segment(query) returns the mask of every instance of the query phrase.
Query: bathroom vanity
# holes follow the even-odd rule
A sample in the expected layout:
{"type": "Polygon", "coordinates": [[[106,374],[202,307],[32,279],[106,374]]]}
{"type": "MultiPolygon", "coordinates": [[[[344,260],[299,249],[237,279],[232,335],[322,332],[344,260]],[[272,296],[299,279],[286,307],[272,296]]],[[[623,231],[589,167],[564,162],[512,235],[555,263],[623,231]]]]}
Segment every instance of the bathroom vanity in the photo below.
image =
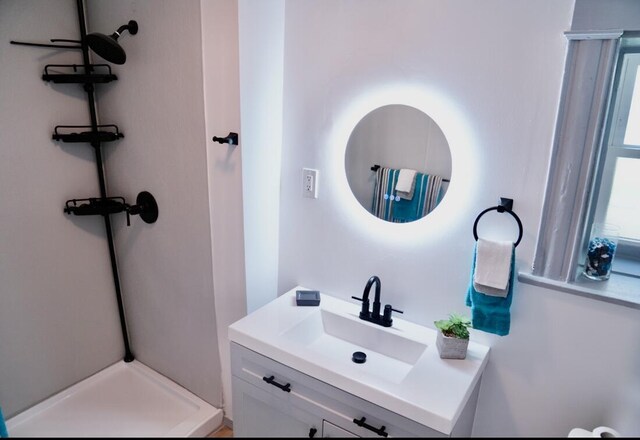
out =
{"type": "Polygon", "coordinates": [[[392,326],[387,328],[359,319],[360,305],[321,293],[320,306],[296,306],[296,290],[309,290],[302,287],[297,287],[230,326],[234,427],[234,437],[253,437],[429,437],[470,436],[482,373],[488,359],[489,348],[473,342],[469,343],[467,358],[463,360],[440,359],[435,343],[437,331],[394,317],[392,326]],[[354,352],[366,353],[365,363],[354,363],[354,352]]]}

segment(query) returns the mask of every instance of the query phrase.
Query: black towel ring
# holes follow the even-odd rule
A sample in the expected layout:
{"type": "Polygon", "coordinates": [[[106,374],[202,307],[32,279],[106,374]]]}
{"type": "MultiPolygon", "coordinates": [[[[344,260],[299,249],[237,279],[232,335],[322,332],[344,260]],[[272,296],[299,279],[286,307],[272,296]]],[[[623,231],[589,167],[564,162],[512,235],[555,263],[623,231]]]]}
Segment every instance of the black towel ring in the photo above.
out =
{"type": "Polygon", "coordinates": [[[522,223],[519,217],[514,213],[512,209],[513,203],[513,199],[501,198],[500,205],[488,208],[484,210],[479,214],[475,220],[473,227],[473,234],[476,241],[478,240],[477,230],[477,226],[480,219],[484,214],[491,211],[496,210],[501,213],[506,212],[510,214],[516,221],[518,225],[519,229],[519,236],[517,240],[514,244],[514,247],[517,247],[521,240],[523,236],[523,228],[522,223]]]}

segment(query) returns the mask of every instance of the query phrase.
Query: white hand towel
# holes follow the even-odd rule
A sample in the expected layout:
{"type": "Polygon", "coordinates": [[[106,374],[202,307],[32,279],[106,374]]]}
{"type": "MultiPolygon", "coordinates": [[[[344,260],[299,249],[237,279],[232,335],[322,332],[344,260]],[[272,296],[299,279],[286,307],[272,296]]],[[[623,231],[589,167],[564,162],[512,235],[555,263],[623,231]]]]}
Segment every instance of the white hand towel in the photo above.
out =
{"type": "Polygon", "coordinates": [[[396,192],[398,196],[404,198],[402,199],[411,200],[413,197],[413,191],[416,185],[416,175],[417,171],[406,168],[401,168],[398,176],[398,180],[396,183],[396,192]]]}
{"type": "Polygon", "coordinates": [[[396,185],[395,190],[399,192],[410,193],[415,180],[417,170],[407,169],[401,169],[398,177],[396,185]]]}
{"type": "Polygon", "coordinates": [[[416,172],[416,177],[413,179],[411,189],[409,192],[400,191],[396,191],[396,195],[403,199],[408,200],[412,200],[414,195],[415,190],[416,182],[418,174],[416,172]]]}
{"type": "MultiPolygon", "coordinates": [[[[499,242],[482,239],[479,239],[477,247],[476,264],[474,275],[474,285],[483,286],[493,289],[504,291],[506,296],[507,289],[510,279],[512,254],[513,252],[513,243],[507,241],[499,242]]],[[[490,290],[494,296],[496,292],[490,290]]],[[[479,292],[483,289],[477,289],[479,292]]]]}
{"type": "Polygon", "coordinates": [[[486,295],[499,297],[506,298],[508,294],[509,286],[509,282],[506,289],[497,289],[490,287],[478,284],[474,280],[473,285],[474,289],[478,292],[486,295]]]}

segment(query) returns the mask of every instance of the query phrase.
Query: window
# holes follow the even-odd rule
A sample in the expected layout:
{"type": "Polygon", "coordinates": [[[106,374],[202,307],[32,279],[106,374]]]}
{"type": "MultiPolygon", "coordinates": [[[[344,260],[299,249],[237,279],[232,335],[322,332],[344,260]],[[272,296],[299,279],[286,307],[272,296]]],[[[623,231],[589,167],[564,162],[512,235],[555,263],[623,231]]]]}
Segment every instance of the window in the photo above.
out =
{"type": "MultiPolygon", "coordinates": [[[[598,191],[593,192],[598,195],[595,204],[594,222],[603,222],[618,225],[620,240],[618,247],[617,256],[640,259],[640,183],[640,46],[633,38],[627,39],[623,38],[612,93],[612,98],[603,144],[604,163],[598,191]]],[[[628,263],[621,268],[629,267],[628,263]]],[[[627,273],[627,269],[620,272],[627,273]]]]}
{"type": "Polygon", "coordinates": [[[600,178],[595,180],[597,184],[593,192],[596,198],[593,202],[593,222],[603,222],[618,225],[620,239],[612,267],[614,273],[630,276],[640,277],[640,194],[638,190],[640,186],[640,38],[623,37],[621,41],[618,60],[612,89],[609,116],[606,123],[602,145],[603,164],[600,171],[600,178]]]}
{"type": "Polygon", "coordinates": [[[548,179],[532,273],[519,273],[520,281],[640,308],[640,40],[638,34],[615,32],[566,32],[569,43],[548,179]],[[620,229],[620,238],[613,261],[611,278],[606,281],[593,281],[582,276],[592,223],[615,223],[620,229]]]}

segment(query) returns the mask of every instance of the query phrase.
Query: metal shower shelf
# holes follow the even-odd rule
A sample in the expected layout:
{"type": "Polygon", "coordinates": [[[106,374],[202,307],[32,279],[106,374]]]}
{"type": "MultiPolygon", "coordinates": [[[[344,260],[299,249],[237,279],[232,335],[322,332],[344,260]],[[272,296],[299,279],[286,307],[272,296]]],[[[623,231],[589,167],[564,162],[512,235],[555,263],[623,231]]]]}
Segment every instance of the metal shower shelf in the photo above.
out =
{"type": "Polygon", "coordinates": [[[68,214],[72,214],[80,216],[93,215],[105,215],[123,212],[127,210],[127,205],[123,197],[107,197],[103,198],[91,198],[67,200],[65,205],[64,212],[68,214]]]}
{"type": "Polygon", "coordinates": [[[54,132],[52,136],[53,140],[66,142],[77,143],[84,142],[88,143],[101,142],[112,142],[124,137],[124,134],[120,132],[116,124],[108,124],[106,125],[96,125],[97,130],[84,131],[80,132],[64,132],[76,128],[87,128],[92,129],[92,125],[62,125],[54,127],[54,132]],[[107,128],[110,130],[100,130],[100,128],[107,128]]]}
{"type": "Polygon", "coordinates": [[[107,83],[118,79],[116,75],[112,73],[110,65],[104,64],[90,64],[85,69],[85,65],[67,64],[50,64],[45,66],[42,78],[45,81],[50,81],[56,83],[107,83]],[[77,69],[82,69],[85,71],[81,72],[77,69]]]}
{"type": "Polygon", "coordinates": [[[135,205],[128,205],[123,197],[107,197],[76,199],[67,200],[65,204],[64,212],[68,214],[73,214],[79,216],[100,215],[105,216],[125,212],[127,216],[127,225],[130,226],[130,215],[140,215],[141,219],[146,223],[154,223],[158,217],[158,207],[153,195],[145,191],[143,191],[138,194],[135,205]]]}

